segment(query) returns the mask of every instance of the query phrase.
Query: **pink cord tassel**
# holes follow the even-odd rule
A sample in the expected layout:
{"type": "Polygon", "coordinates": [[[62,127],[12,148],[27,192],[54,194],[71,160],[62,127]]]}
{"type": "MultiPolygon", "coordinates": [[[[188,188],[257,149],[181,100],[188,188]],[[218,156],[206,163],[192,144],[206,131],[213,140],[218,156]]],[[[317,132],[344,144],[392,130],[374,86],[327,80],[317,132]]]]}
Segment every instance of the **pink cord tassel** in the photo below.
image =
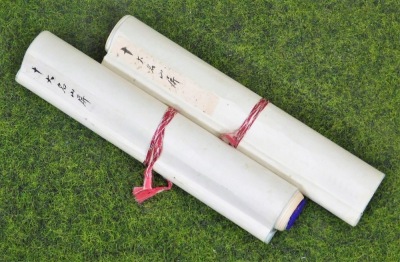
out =
{"type": "Polygon", "coordinates": [[[168,185],[160,187],[153,188],[152,184],[153,176],[153,167],[155,163],[160,156],[162,152],[163,146],[163,140],[166,126],[169,124],[177,112],[174,108],[169,107],[165,113],[160,124],[159,125],[156,130],[151,141],[149,149],[144,163],[147,167],[144,173],[144,182],[142,187],[134,187],[132,192],[137,202],[141,203],[159,193],[166,190],[170,190],[172,187],[172,182],[168,181],[168,185]]]}

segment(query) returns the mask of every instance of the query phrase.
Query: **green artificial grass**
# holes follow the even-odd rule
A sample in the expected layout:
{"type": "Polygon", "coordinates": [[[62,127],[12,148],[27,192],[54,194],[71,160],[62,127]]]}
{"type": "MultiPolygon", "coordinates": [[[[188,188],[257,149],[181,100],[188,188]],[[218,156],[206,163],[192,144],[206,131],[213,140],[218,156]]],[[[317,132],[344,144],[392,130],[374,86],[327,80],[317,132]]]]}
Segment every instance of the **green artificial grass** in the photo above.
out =
{"type": "Polygon", "coordinates": [[[398,1],[211,1],[111,1],[107,0],[65,1],[5,1],[0,3],[0,261],[292,261],[399,261],[400,257],[400,119],[400,5],[398,1]],[[359,224],[353,228],[312,202],[308,204],[293,229],[277,234],[269,245],[263,243],[177,187],[140,205],[136,204],[131,194],[132,186],[142,182],[143,165],[15,82],[14,78],[30,43],[40,31],[47,29],[100,62],[105,54],[104,47],[107,36],[116,22],[125,14],[131,14],[262,96],[386,174],[385,178],[366,210],[359,224]]]}

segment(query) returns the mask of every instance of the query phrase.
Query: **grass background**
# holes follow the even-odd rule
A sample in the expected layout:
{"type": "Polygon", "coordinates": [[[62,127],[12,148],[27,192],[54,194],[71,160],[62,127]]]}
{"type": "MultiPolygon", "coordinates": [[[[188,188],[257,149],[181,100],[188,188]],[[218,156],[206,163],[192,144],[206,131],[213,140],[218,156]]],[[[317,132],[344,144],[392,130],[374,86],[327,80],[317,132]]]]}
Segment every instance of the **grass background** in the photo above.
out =
{"type": "Polygon", "coordinates": [[[183,1],[77,1],[3,1],[0,5],[0,261],[78,260],[118,261],[399,261],[400,257],[400,122],[400,5],[398,1],[183,1]],[[105,54],[104,47],[107,36],[116,22],[125,14],[133,15],[228,75],[245,85],[386,174],[385,179],[367,208],[358,226],[352,228],[311,201],[291,231],[276,234],[270,245],[262,243],[177,187],[139,206],[131,197],[131,187],[141,181],[144,166],[16,83],[14,79],[26,49],[40,31],[49,30],[100,62],[105,54]]]}

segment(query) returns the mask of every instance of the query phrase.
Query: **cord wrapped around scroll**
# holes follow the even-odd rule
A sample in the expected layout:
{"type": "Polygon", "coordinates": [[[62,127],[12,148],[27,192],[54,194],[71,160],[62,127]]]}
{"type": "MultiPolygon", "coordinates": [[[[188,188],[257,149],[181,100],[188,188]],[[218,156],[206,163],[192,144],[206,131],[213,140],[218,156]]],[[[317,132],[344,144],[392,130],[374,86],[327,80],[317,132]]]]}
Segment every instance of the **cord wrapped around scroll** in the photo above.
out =
{"type": "MultiPolygon", "coordinates": [[[[284,230],[290,226],[298,215],[304,203],[303,195],[293,186],[264,167],[211,134],[174,110],[168,110],[167,106],[129,82],[49,32],[42,32],[32,43],[28,49],[16,78],[17,82],[24,86],[141,162],[145,161],[151,143],[162,143],[162,150],[154,155],[150,153],[152,160],[146,161],[149,166],[162,176],[198,199],[258,238],[266,242],[270,241],[276,230],[284,230]],[[153,139],[154,135],[164,118],[165,112],[171,112],[164,126],[162,139],[153,139]]],[[[168,75],[170,81],[177,84],[177,80],[168,75]]],[[[140,176],[135,184],[139,184],[140,176]]],[[[151,188],[146,184],[145,189],[151,188]]],[[[144,190],[137,190],[138,194],[144,190]]]]}
{"type": "Polygon", "coordinates": [[[257,116],[249,127],[241,128],[249,123],[252,110],[263,101],[261,97],[211,66],[138,20],[131,16],[125,16],[115,26],[106,43],[107,54],[104,58],[103,64],[166,104],[174,107],[181,113],[216,136],[220,136],[239,150],[297,187],[308,197],[351,225],[356,226],[364,210],[384,177],[382,173],[278,108],[270,102],[257,116]],[[123,50],[129,50],[129,54],[123,50]]]}

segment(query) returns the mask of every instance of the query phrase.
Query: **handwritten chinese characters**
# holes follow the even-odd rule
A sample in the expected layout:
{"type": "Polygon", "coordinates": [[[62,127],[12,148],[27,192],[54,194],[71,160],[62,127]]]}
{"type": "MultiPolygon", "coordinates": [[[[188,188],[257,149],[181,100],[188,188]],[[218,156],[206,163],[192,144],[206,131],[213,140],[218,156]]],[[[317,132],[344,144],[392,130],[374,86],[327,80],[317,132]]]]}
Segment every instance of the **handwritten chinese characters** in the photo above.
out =
{"type": "Polygon", "coordinates": [[[172,78],[168,76],[167,75],[167,79],[169,83],[170,83],[172,87],[176,87],[177,84],[180,83],[179,81],[174,78],[176,77],[172,77],[172,78]]]}
{"type": "MultiPolygon", "coordinates": [[[[148,68],[148,73],[155,74],[153,73],[158,73],[159,78],[161,79],[165,79],[169,83],[171,87],[176,88],[176,86],[181,83],[180,82],[176,77],[176,76],[169,75],[165,75],[165,78],[163,69],[160,68],[160,66],[155,65],[150,62],[146,61],[144,57],[139,54],[139,55],[136,56],[136,61],[141,64],[146,65],[147,70],[148,68]]],[[[132,56],[134,55],[131,50],[129,50],[127,46],[123,46],[125,47],[120,48],[124,55],[128,55],[132,56]]]]}
{"type": "Polygon", "coordinates": [[[171,62],[168,60],[173,58],[172,54],[148,53],[146,49],[139,45],[127,39],[123,36],[118,36],[112,45],[108,53],[104,59],[109,65],[116,64],[120,65],[119,69],[126,74],[134,82],[139,84],[146,80],[146,85],[141,88],[145,90],[150,89],[154,92],[156,97],[161,96],[169,103],[176,104],[178,100],[180,105],[185,106],[209,115],[213,114],[214,111],[219,102],[219,98],[212,92],[206,89],[200,88],[191,76],[181,74],[182,68],[177,68],[181,63],[171,62]]]}
{"type": "Polygon", "coordinates": [[[90,104],[90,101],[83,94],[77,93],[75,89],[71,88],[67,88],[69,87],[64,83],[60,81],[59,83],[56,78],[57,77],[50,74],[43,74],[41,70],[40,70],[35,66],[36,67],[32,67],[33,73],[34,74],[39,74],[44,76],[39,76],[44,78],[45,82],[49,85],[54,86],[54,88],[58,88],[59,91],[67,95],[69,93],[69,97],[77,100],[81,104],[85,107],[89,104],[90,104]]]}
{"type": "Polygon", "coordinates": [[[42,74],[36,67],[32,67],[34,73],[42,74]]]}
{"type": "Polygon", "coordinates": [[[124,52],[124,54],[134,55],[126,48],[128,47],[124,47],[120,49],[124,52]]]}

